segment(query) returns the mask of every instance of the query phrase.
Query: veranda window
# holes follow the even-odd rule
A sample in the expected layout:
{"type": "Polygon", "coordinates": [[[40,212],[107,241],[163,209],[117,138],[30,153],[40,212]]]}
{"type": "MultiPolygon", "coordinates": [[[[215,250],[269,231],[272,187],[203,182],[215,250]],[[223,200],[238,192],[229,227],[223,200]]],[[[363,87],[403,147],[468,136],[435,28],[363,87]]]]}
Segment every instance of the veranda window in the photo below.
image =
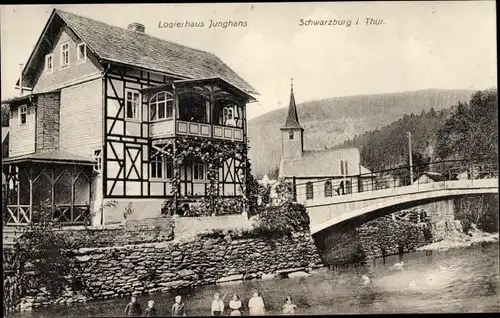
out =
{"type": "Polygon", "coordinates": [[[160,92],[155,95],[150,99],[149,106],[149,111],[150,121],[165,119],[173,117],[173,95],[168,92],[160,92]]]}

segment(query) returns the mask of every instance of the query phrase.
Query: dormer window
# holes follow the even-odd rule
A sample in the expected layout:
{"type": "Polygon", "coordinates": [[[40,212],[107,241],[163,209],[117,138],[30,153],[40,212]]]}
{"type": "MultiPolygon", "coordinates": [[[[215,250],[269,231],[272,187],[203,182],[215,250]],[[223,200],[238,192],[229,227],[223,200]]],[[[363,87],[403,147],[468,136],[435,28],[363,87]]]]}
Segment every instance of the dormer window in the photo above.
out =
{"type": "Polygon", "coordinates": [[[46,73],[52,73],[53,71],[53,54],[47,54],[45,57],[45,69],[46,73]]]}
{"type": "Polygon", "coordinates": [[[67,68],[70,66],[69,49],[69,42],[62,44],[61,49],[61,56],[60,67],[61,69],[66,68],[67,68]]]}
{"type": "Polygon", "coordinates": [[[77,61],[78,63],[82,63],[86,61],[87,60],[87,56],[86,45],[85,43],[79,43],[77,47],[77,61]]]}
{"type": "Polygon", "coordinates": [[[19,107],[19,124],[22,125],[26,124],[27,120],[27,106],[25,105],[19,107]]]}

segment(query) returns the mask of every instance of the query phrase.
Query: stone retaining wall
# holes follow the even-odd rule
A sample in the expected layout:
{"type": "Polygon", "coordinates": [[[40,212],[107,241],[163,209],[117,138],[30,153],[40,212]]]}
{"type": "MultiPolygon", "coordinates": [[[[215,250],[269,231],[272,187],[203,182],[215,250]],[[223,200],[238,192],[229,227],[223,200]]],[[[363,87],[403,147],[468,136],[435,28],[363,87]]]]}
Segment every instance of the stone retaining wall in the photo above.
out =
{"type": "MultiPolygon", "coordinates": [[[[187,242],[169,242],[99,248],[83,248],[75,251],[77,259],[82,263],[84,281],[93,299],[102,299],[126,295],[160,292],[178,288],[208,284],[230,280],[258,278],[264,275],[276,273],[284,269],[302,270],[321,265],[321,261],[313,242],[309,234],[298,233],[291,236],[272,240],[267,240],[258,238],[233,240],[228,237],[216,239],[203,238],[187,242]]],[[[85,301],[89,298],[69,292],[56,301],[58,303],[80,301],[85,301]]],[[[34,299],[34,305],[39,305],[41,300],[34,299]]]]}
{"type": "Polygon", "coordinates": [[[188,239],[196,236],[196,235],[216,230],[237,230],[250,229],[250,223],[246,214],[240,214],[200,217],[174,217],[175,222],[174,235],[176,240],[188,239]]]}
{"type": "Polygon", "coordinates": [[[367,259],[371,259],[385,256],[398,254],[401,248],[404,253],[411,252],[422,246],[429,244],[432,240],[429,234],[425,234],[427,224],[423,223],[417,224],[409,221],[399,220],[393,220],[390,216],[377,219],[366,223],[357,229],[357,232],[362,249],[367,259]]]}
{"type": "Polygon", "coordinates": [[[417,224],[406,220],[394,219],[390,216],[386,216],[365,223],[361,225],[349,224],[344,224],[340,227],[333,227],[327,230],[321,232],[315,236],[323,261],[327,264],[331,265],[350,264],[360,262],[369,259],[398,254],[401,248],[403,252],[411,252],[422,246],[429,244],[432,240],[431,233],[427,228],[425,223],[417,224]]]}

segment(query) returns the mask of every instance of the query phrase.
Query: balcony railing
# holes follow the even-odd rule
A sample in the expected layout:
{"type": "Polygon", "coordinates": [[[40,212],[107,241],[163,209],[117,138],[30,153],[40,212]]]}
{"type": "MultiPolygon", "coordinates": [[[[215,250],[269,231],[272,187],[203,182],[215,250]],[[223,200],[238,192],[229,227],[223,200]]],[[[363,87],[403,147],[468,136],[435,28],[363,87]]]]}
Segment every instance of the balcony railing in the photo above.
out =
{"type": "Polygon", "coordinates": [[[192,122],[180,120],[166,119],[165,120],[157,121],[150,124],[149,134],[151,138],[159,138],[172,137],[176,135],[183,135],[205,137],[210,137],[218,139],[222,139],[242,142],[244,141],[242,128],[216,125],[205,123],[192,122]],[[175,131],[174,128],[174,122],[175,124],[175,131]]]}
{"type": "Polygon", "coordinates": [[[149,133],[150,137],[170,137],[174,135],[174,123],[173,119],[167,119],[163,120],[154,122],[149,125],[149,133]]]}
{"type": "MultiPolygon", "coordinates": [[[[53,220],[59,222],[65,225],[79,225],[87,223],[89,221],[88,217],[90,212],[90,208],[88,204],[75,204],[72,206],[69,204],[59,204],[54,207],[53,220]]],[[[7,225],[25,225],[32,221],[32,210],[30,205],[7,205],[6,208],[5,221],[7,225]]]]}

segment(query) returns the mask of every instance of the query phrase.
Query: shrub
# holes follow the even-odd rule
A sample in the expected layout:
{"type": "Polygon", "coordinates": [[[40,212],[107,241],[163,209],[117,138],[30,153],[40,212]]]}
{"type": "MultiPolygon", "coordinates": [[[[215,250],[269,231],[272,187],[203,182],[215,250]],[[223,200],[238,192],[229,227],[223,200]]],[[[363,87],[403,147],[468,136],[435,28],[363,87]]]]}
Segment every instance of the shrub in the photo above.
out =
{"type": "Polygon", "coordinates": [[[263,209],[259,215],[258,222],[254,229],[257,232],[264,234],[273,234],[280,235],[289,234],[294,232],[309,231],[309,217],[304,206],[301,204],[287,201],[278,206],[269,206],[263,209]]]}
{"type": "Polygon", "coordinates": [[[51,297],[59,297],[67,286],[75,290],[82,289],[83,285],[79,279],[79,275],[82,271],[78,262],[71,252],[71,242],[59,231],[61,224],[53,221],[52,212],[51,207],[44,203],[39,207],[33,209],[33,221],[28,224],[14,246],[12,256],[13,266],[18,275],[25,290],[35,292],[42,290],[46,290],[51,297]]]}

